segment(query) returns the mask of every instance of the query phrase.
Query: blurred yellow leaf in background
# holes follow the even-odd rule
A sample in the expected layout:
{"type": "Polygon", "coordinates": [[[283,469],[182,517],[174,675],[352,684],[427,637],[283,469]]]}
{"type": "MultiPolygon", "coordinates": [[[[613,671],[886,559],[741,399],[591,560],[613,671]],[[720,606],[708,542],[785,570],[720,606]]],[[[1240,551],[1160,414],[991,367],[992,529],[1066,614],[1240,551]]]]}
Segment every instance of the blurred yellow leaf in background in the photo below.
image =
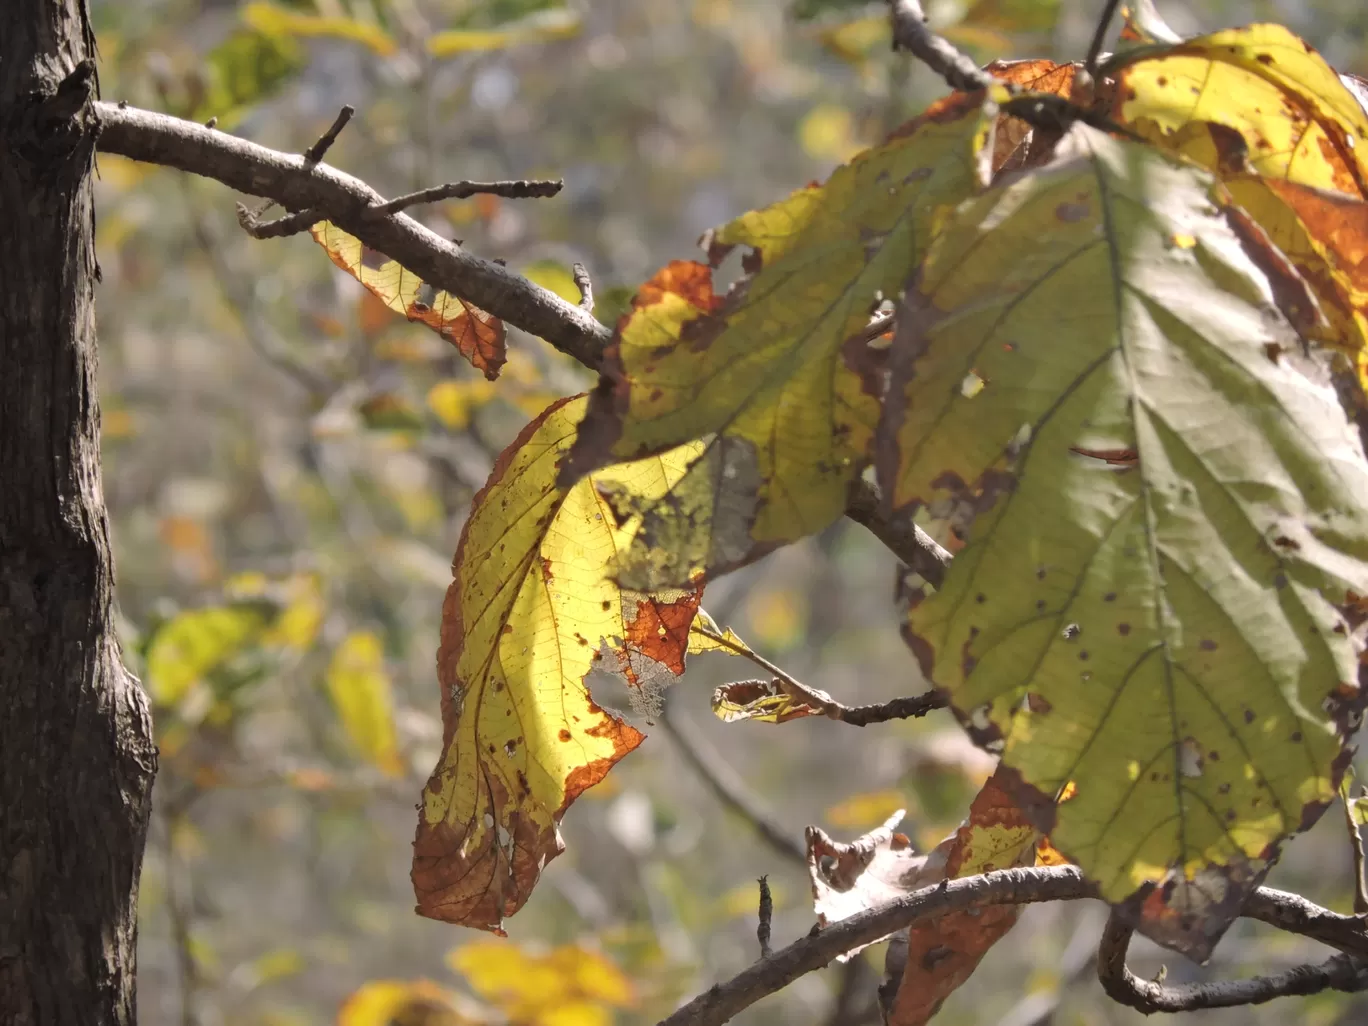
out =
{"type": "Polygon", "coordinates": [[[385,668],[382,641],[374,632],[358,631],[349,635],[336,649],[327,673],[327,687],[335,709],[350,741],[359,753],[388,776],[397,777],[403,774],[404,766],[398,752],[390,677],[385,668]]]}

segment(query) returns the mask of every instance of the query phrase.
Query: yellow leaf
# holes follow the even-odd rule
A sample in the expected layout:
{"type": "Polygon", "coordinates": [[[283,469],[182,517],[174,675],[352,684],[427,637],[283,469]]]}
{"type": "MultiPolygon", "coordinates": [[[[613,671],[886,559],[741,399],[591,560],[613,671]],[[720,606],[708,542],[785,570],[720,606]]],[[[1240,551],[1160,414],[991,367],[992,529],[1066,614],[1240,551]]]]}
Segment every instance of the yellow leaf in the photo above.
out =
{"type": "Polygon", "coordinates": [[[639,732],[593,704],[583,680],[595,666],[621,674],[649,709],[662,685],[682,672],[699,589],[652,596],[622,590],[605,575],[617,551],[630,542],[630,527],[620,527],[598,491],[610,485],[647,496],[664,494],[697,450],[693,447],[602,472],[567,490],[556,485],[556,472],[587,405],[582,397],[552,405],[500,455],[487,486],[478,494],[463,530],[445,603],[438,663],[445,729],[445,751],[425,790],[414,857],[413,878],[421,914],[494,931],[527,900],[544,863],[562,850],[556,825],[570,803],[643,739],[639,732]]]}
{"type": "Polygon", "coordinates": [[[301,953],[296,948],[276,948],[252,960],[251,967],[254,983],[259,986],[296,975],[304,970],[306,963],[301,953]]]}
{"type": "Polygon", "coordinates": [[[494,380],[505,360],[505,328],[502,321],[447,292],[428,289],[423,281],[398,263],[364,245],[361,241],[326,221],[320,221],[311,228],[311,235],[328,254],[333,263],[356,279],[393,311],[429,327],[449,342],[490,380],[494,380]]]}
{"type": "Polygon", "coordinates": [[[1108,69],[1117,76],[1113,116],[1143,136],[1201,161],[1202,156],[1185,145],[1192,137],[1181,131],[1193,122],[1211,122],[1234,131],[1243,141],[1244,156],[1260,175],[1368,199],[1368,114],[1316,51],[1282,26],[1264,24],[1222,31],[1173,45],[1144,47],[1115,58],[1108,69]]]}
{"type": "Polygon", "coordinates": [[[744,215],[711,235],[708,250],[714,266],[735,246],[750,247],[742,265],[750,275],[725,298],[714,294],[711,267],[686,261],[668,265],[640,290],[607,355],[584,425],[562,473],[566,482],[607,463],[637,458],[714,435],[663,503],[644,504],[630,496],[614,497],[619,517],[641,519],[633,549],[618,563],[618,578],[631,587],[681,586],[699,572],[716,573],[745,564],[784,543],[820,530],[842,515],[850,486],[868,461],[880,390],[882,353],[864,337],[876,296],[898,294],[945,212],[982,185],[986,171],[979,159],[991,122],[977,99],[956,95],[938,104],[884,145],[867,151],[835,172],[827,183],[802,189],[772,207],[744,215]]]}
{"type": "Polygon", "coordinates": [[[476,941],[455,949],[447,955],[450,966],[465,977],[476,994],[499,1007],[511,1021],[559,1026],[611,1022],[610,1008],[630,1008],[635,1002],[634,988],[618,967],[602,953],[577,945],[562,946],[544,954],[532,953],[504,941],[476,941]]]}
{"type": "Polygon", "coordinates": [[[267,2],[251,2],[242,9],[241,16],[244,23],[260,32],[273,35],[288,35],[304,37],[328,37],[348,40],[362,44],[380,56],[385,57],[398,53],[398,46],[379,25],[343,16],[321,16],[283,8],[267,2]]]}
{"type": "Polygon", "coordinates": [[[337,1026],[463,1026],[471,1021],[457,1013],[454,995],[430,981],[420,980],[376,980],[365,983],[346,1000],[338,1014],[337,1026]]]}
{"type": "Polygon", "coordinates": [[[207,675],[245,648],[257,642],[268,621],[266,613],[258,605],[242,604],[191,610],[178,614],[159,626],[150,641],[146,656],[145,685],[154,702],[163,707],[175,706],[207,675]]]}
{"type": "Polygon", "coordinates": [[[523,267],[521,274],[529,280],[556,294],[570,303],[578,304],[581,297],[571,270],[564,265],[554,260],[540,260],[523,267]]]}
{"type": "Polygon", "coordinates": [[[745,603],[745,613],[750,625],[749,634],[764,648],[777,653],[786,651],[801,642],[807,630],[809,609],[805,594],[793,588],[758,588],[749,593],[745,603]]]}
{"type": "Polygon", "coordinates": [[[348,635],[334,652],[327,675],[327,687],[335,709],[350,740],[359,753],[389,776],[396,777],[403,775],[404,766],[397,747],[390,678],[386,670],[381,639],[372,632],[360,631],[348,635]]]}
{"type": "Polygon", "coordinates": [[[814,159],[823,160],[848,161],[864,148],[855,138],[851,113],[848,109],[831,103],[822,103],[812,108],[804,117],[798,126],[798,139],[805,152],[814,159]]]}
{"type": "Polygon", "coordinates": [[[320,579],[314,574],[299,574],[289,579],[284,586],[285,607],[263,639],[265,643],[285,646],[301,651],[308,650],[313,644],[321,627],[325,611],[320,579]]]}
{"type": "Polygon", "coordinates": [[[496,394],[492,383],[486,380],[460,380],[450,379],[434,384],[427,394],[427,404],[445,425],[454,431],[462,431],[468,427],[473,413],[492,399],[496,394]]]}
{"type": "Polygon", "coordinates": [[[578,13],[565,8],[536,12],[514,22],[492,29],[461,29],[439,32],[428,39],[427,47],[430,54],[438,59],[466,53],[506,49],[514,46],[574,37],[581,31],[582,23],[578,13]]]}

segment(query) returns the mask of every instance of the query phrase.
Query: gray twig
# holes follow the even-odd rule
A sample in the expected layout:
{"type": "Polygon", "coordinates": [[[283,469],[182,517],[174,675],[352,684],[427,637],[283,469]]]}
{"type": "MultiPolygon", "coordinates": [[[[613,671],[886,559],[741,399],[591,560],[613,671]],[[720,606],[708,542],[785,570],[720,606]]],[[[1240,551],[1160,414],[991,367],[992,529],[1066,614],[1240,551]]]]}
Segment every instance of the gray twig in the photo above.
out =
{"type": "Polygon", "coordinates": [[[853,915],[815,931],[747,968],[729,981],[711,987],[660,1022],[659,1026],[720,1026],[763,997],[784,988],[802,976],[823,967],[850,950],[873,943],[911,924],[937,919],[952,911],[1006,904],[1020,904],[1077,899],[1090,896],[1090,889],[1075,866],[1006,869],[980,876],[944,881],[853,915]]]}
{"type": "Polygon", "coordinates": [[[317,164],[321,161],[355,113],[355,109],[349,105],[344,105],[328,130],[311,146],[303,154],[306,163],[317,164]]]}
{"type": "Polygon", "coordinates": [[[580,293],[581,298],[579,304],[580,308],[592,313],[595,305],[592,281],[586,267],[581,263],[577,262],[572,265],[572,277],[580,293]]]}
{"type": "Polygon", "coordinates": [[[1355,819],[1352,803],[1346,790],[1342,797],[1342,802],[1346,824],[1352,847],[1354,876],[1354,888],[1353,909],[1355,914],[1360,916],[1368,914],[1368,881],[1365,877],[1365,847],[1361,830],[1355,819]]]}
{"type": "Polygon", "coordinates": [[[889,0],[891,10],[894,50],[907,52],[921,60],[939,74],[954,89],[970,92],[988,89],[996,80],[947,40],[931,31],[919,0],[889,0]]]}
{"type": "Polygon", "coordinates": [[[387,216],[404,210],[412,206],[452,199],[461,199],[480,194],[494,195],[506,198],[548,198],[557,195],[563,188],[563,180],[512,180],[481,182],[463,180],[444,184],[415,191],[367,208],[366,216],[372,218],[387,216]]]}
{"type": "Polygon", "coordinates": [[[1368,990],[1368,967],[1353,957],[1340,953],[1319,964],[1307,963],[1279,973],[1240,980],[1169,986],[1160,979],[1149,981],[1138,978],[1126,967],[1125,958],[1133,930],[1114,913],[1109,919],[1098,948],[1098,976],[1106,993],[1114,1000],[1147,1014],[1155,1012],[1176,1013],[1204,1009],[1259,1004],[1284,996],[1303,996],[1330,990],[1353,992],[1368,990]]]}
{"type": "Polygon", "coordinates": [[[1088,50],[1084,66],[1085,73],[1091,78],[1095,78],[1098,64],[1109,28],[1119,4],[1119,0],[1105,0],[1103,10],[1100,16],[1088,50]]]}

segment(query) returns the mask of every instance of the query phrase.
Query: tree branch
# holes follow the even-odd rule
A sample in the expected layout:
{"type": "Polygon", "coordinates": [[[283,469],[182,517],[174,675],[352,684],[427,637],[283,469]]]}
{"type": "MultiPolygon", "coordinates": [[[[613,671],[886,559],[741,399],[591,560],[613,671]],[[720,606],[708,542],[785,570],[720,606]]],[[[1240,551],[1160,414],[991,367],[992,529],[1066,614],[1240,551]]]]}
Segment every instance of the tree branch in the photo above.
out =
{"type": "MultiPolygon", "coordinates": [[[[270,199],[291,213],[273,222],[260,223],[260,212],[246,211],[243,225],[257,237],[286,235],[303,230],[318,220],[327,220],[398,263],[434,287],[457,295],[512,325],[541,338],[590,369],[596,371],[613,331],[595,319],[587,306],[590,295],[578,306],[495,263],[481,258],[440,236],[401,212],[384,212],[388,202],[365,182],[305,155],[286,154],[192,122],[120,104],[101,102],[94,105],[101,123],[98,150],[211,178],[245,194],[270,199]]],[[[858,484],[850,515],[866,526],[900,558],[927,576],[943,551],[914,527],[885,522],[870,486],[858,484]]],[[[347,120],[341,116],[323,139],[329,141],[347,120]]],[[[321,151],[322,139],[309,152],[321,151]]]]}
{"type": "Polygon", "coordinates": [[[1090,889],[1075,866],[1007,869],[983,875],[943,882],[848,917],[809,935],[757,962],[726,983],[713,986],[660,1022],[659,1026],[719,1026],[760,999],[783,988],[805,974],[824,967],[848,950],[875,942],[914,923],[936,919],[950,912],[1006,904],[1022,904],[1090,897],[1090,889]]]}
{"type": "Polygon", "coordinates": [[[1158,1012],[1172,1013],[1264,1003],[1279,997],[1314,994],[1329,989],[1350,992],[1368,990],[1368,968],[1353,957],[1340,953],[1319,964],[1304,964],[1276,974],[1232,981],[1168,986],[1159,981],[1142,981],[1126,968],[1125,957],[1133,931],[1114,914],[1109,919],[1098,948],[1098,976],[1106,993],[1114,1000],[1147,1014],[1158,1012]]]}
{"type": "Polygon", "coordinates": [[[395,260],[433,286],[464,297],[477,306],[549,342],[588,367],[596,369],[611,332],[585,311],[496,263],[472,255],[401,213],[374,218],[368,212],[386,201],[363,181],[323,163],[312,164],[302,155],[287,154],[190,122],[151,112],[102,102],[95,105],[102,125],[99,150],[212,178],[244,193],[271,199],[292,213],[313,209],[367,245],[395,260]]]}
{"type": "Polygon", "coordinates": [[[988,89],[996,80],[947,40],[931,31],[926,22],[926,17],[919,0],[890,0],[894,49],[907,52],[921,60],[940,75],[954,89],[969,92],[988,89]]]}

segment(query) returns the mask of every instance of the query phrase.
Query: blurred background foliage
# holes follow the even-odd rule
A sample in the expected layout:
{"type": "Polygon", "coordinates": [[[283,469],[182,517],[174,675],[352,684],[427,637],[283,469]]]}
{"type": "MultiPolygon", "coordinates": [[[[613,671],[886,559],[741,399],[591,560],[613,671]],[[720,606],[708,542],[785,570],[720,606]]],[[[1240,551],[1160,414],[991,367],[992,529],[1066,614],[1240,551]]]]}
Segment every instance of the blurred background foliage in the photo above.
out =
{"type": "MultiPolygon", "coordinates": [[[[98,187],[99,306],[106,493],[113,516],[124,654],[153,697],[162,761],[141,899],[141,1010],[145,1026],[507,1024],[553,1026],[647,1023],[754,958],[755,877],[768,873],[775,888],[777,944],[799,937],[812,922],[804,870],[722,806],[695,762],[735,779],[799,842],[808,822],[851,836],[905,807],[908,833],[929,846],[954,827],[992,763],[969,746],[947,715],[860,730],[822,721],[721,726],[707,712],[711,690],[733,667],[699,657],[649,742],[573,808],[563,827],[568,846],[502,940],[417,918],[407,874],[416,803],[442,741],[434,666],[441,601],[462,519],[501,447],[552,398],[589,386],[588,374],[538,340],[512,332],[504,378],[488,384],[435,335],[394,315],[334,267],[307,236],[257,243],[237,229],[231,194],[214,182],[104,157],[98,187]]],[[[689,256],[700,232],[822,176],[944,91],[927,70],[890,53],[884,5],[839,0],[253,0],[94,0],[104,97],[202,120],[282,150],[305,149],[348,102],[359,111],[327,158],[391,195],[457,178],[564,177],[566,190],[555,200],[472,199],[415,210],[427,225],[575,300],[571,262],[588,265],[606,324],[664,261],[689,256]]],[[[710,587],[708,608],[793,674],[852,703],[879,701],[923,686],[896,629],[891,560],[859,527],[843,524],[710,587]]],[[[937,1021],[1074,1024],[1139,1021],[1102,998],[1087,965],[1101,909],[1033,907],[937,1021]]],[[[1100,4],[1092,0],[952,0],[928,5],[934,23],[977,58],[1082,54],[1100,4]]],[[[1199,0],[1163,9],[1179,32],[1274,18],[1304,34],[1342,70],[1368,71],[1368,20],[1358,0],[1199,0]]],[[[737,1020],[749,1024],[871,1024],[879,948],[848,967],[810,976],[737,1020]]],[[[1272,881],[1344,911],[1351,897],[1343,822],[1333,813],[1279,865],[1272,881]]],[[[1170,964],[1170,983],[1303,961],[1303,942],[1236,928],[1208,968],[1170,964]]],[[[1364,1021],[1366,1006],[1332,994],[1206,1017],[1214,1023],[1364,1021]]],[[[1158,970],[1158,951],[1136,946],[1137,972],[1158,970]]]]}

